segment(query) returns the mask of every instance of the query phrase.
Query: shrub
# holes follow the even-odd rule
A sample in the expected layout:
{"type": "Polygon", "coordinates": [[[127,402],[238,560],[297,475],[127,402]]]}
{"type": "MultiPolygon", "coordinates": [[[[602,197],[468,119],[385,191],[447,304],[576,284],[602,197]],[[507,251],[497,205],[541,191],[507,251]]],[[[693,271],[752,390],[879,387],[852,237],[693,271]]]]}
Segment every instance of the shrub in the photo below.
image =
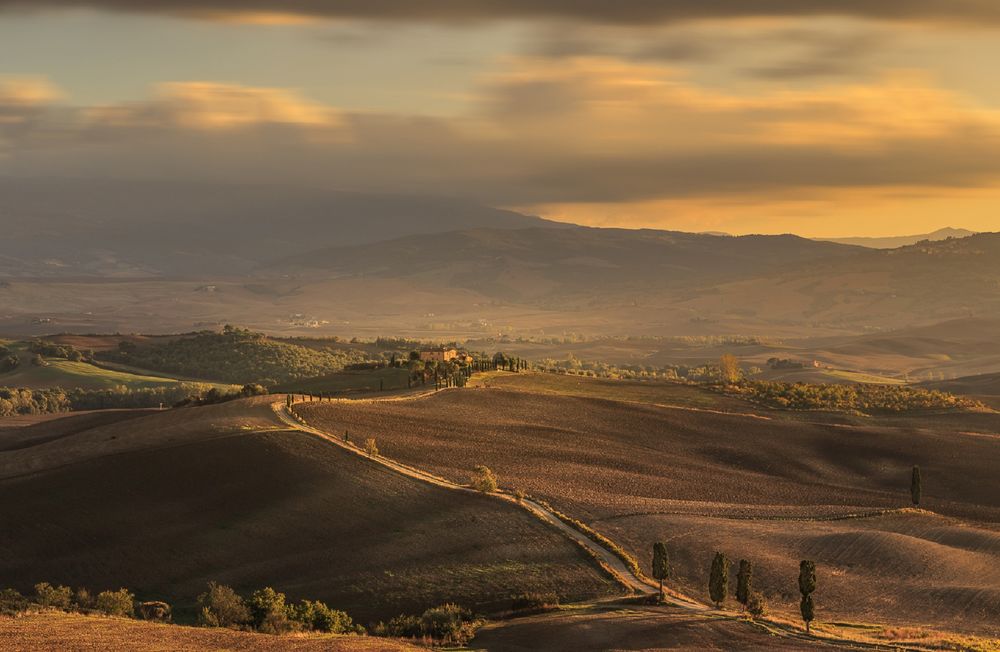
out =
{"type": "Polygon", "coordinates": [[[73,602],[76,608],[83,610],[94,608],[94,598],[88,589],[81,587],[76,590],[73,598],[73,602]]]}
{"type": "Polygon", "coordinates": [[[472,478],[472,487],[478,491],[485,493],[495,493],[498,489],[498,484],[497,479],[492,470],[485,466],[481,465],[476,467],[475,472],[472,478]]]}
{"type": "Polygon", "coordinates": [[[374,633],[379,636],[407,638],[416,638],[423,635],[423,631],[420,617],[409,615],[400,615],[391,619],[388,623],[380,622],[374,629],[374,633]]]}
{"type": "Polygon", "coordinates": [[[244,601],[231,587],[213,582],[209,582],[207,591],[196,598],[199,609],[199,623],[205,626],[216,627],[239,628],[246,625],[251,620],[251,615],[244,601]]]}
{"type": "Polygon", "coordinates": [[[289,617],[302,625],[304,629],[337,634],[341,634],[353,632],[358,632],[361,628],[355,625],[349,615],[342,611],[332,609],[323,602],[303,600],[299,603],[288,608],[289,617]]]}
{"type": "Polygon", "coordinates": [[[64,609],[71,608],[72,592],[70,588],[66,586],[53,586],[47,582],[43,582],[35,585],[36,599],[39,605],[49,607],[64,609]]]}
{"type": "Polygon", "coordinates": [[[767,615],[767,604],[763,594],[758,591],[752,591],[749,595],[746,604],[747,612],[754,618],[763,617],[767,615]]]}
{"type": "Polygon", "coordinates": [[[512,491],[513,496],[518,502],[522,502],[527,497],[526,493],[523,489],[519,488],[514,488],[512,491]]]}
{"type": "Polygon", "coordinates": [[[455,604],[445,604],[425,611],[420,618],[421,626],[424,634],[443,642],[463,644],[472,638],[475,629],[471,612],[455,604]]]}
{"type": "Polygon", "coordinates": [[[97,610],[107,615],[114,616],[128,616],[130,617],[134,615],[134,608],[135,596],[125,588],[122,588],[117,591],[104,591],[98,594],[95,604],[97,610]]]}
{"type": "Polygon", "coordinates": [[[543,610],[553,608],[559,606],[559,597],[554,593],[523,593],[512,597],[512,611],[532,611],[543,610]]]}
{"type": "Polygon", "coordinates": [[[15,615],[26,610],[31,602],[16,590],[11,588],[0,590],[0,614],[5,615],[15,615]]]}
{"type": "Polygon", "coordinates": [[[375,438],[367,438],[365,442],[364,450],[369,457],[379,456],[379,450],[375,438]]]}
{"type": "Polygon", "coordinates": [[[275,634],[289,631],[294,628],[291,620],[289,620],[285,594],[276,591],[270,587],[266,587],[253,593],[246,602],[250,612],[251,621],[255,629],[262,632],[275,634]]]}
{"type": "Polygon", "coordinates": [[[143,619],[160,622],[169,622],[172,617],[172,610],[169,604],[161,601],[147,601],[139,604],[139,611],[143,619]]]}
{"type": "Polygon", "coordinates": [[[455,604],[446,604],[426,610],[421,616],[400,615],[385,623],[380,622],[374,629],[375,634],[381,636],[412,638],[427,637],[440,642],[462,645],[471,640],[480,622],[472,618],[471,612],[455,604]]]}

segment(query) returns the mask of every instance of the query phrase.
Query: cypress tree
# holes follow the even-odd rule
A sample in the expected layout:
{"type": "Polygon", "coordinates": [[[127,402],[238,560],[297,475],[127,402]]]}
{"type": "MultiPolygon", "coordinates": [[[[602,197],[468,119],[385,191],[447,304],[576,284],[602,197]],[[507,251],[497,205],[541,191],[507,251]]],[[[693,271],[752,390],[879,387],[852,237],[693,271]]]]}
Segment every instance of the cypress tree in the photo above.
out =
{"type": "Polygon", "coordinates": [[[812,594],[816,588],[816,567],[813,561],[804,560],[800,562],[800,572],[798,580],[799,588],[802,598],[800,605],[800,611],[806,626],[806,632],[810,633],[810,626],[815,614],[814,604],[812,594]]]}
{"type": "Polygon", "coordinates": [[[919,505],[921,497],[921,476],[919,466],[914,466],[912,470],[910,491],[912,503],[915,507],[919,505]]]}
{"type": "Polygon", "coordinates": [[[659,581],[659,597],[662,599],[664,595],[663,587],[663,583],[669,574],[669,561],[666,547],[663,542],[656,542],[653,546],[653,550],[652,573],[653,577],[659,581]]]}
{"type": "Polygon", "coordinates": [[[729,561],[726,555],[721,552],[716,552],[712,563],[710,577],[710,597],[719,609],[722,603],[725,599],[728,592],[728,583],[729,561]]]}
{"type": "Polygon", "coordinates": [[[737,577],[736,598],[744,610],[746,609],[752,590],[753,563],[745,559],[740,559],[737,577]]]}

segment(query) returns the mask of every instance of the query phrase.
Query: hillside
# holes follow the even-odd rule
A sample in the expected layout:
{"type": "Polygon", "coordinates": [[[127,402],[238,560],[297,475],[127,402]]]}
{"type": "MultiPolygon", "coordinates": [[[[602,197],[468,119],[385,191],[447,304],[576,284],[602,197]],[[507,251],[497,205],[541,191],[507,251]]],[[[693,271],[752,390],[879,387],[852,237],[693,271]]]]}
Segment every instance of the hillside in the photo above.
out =
{"type": "Polygon", "coordinates": [[[201,652],[205,650],[255,652],[409,652],[425,649],[399,641],[352,636],[318,635],[277,636],[224,629],[210,629],[161,624],[127,619],[86,616],[53,611],[14,618],[0,616],[0,647],[12,651],[58,650],[62,652],[90,652],[94,650],[119,650],[133,652],[201,652]]]}
{"type": "Polygon", "coordinates": [[[301,253],[267,269],[268,274],[294,274],[309,278],[319,276],[408,279],[442,288],[470,289],[497,299],[518,300],[545,298],[556,301],[577,294],[599,295],[628,290],[673,288],[693,282],[697,284],[758,273],[783,265],[832,256],[850,256],[856,249],[847,246],[816,242],[793,236],[721,236],[650,230],[602,229],[578,227],[569,229],[467,230],[424,236],[412,236],[369,245],[325,249],[301,253]]]}
{"type": "Polygon", "coordinates": [[[923,383],[925,387],[973,397],[1000,410],[1000,373],[990,373],[961,377],[950,380],[930,381],[923,383]]]}
{"type": "Polygon", "coordinates": [[[182,337],[171,338],[164,342],[135,344],[127,340],[115,350],[98,353],[101,359],[136,367],[202,379],[241,384],[258,383],[268,386],[321,376],[341,369],[348,364],[363,362],[367,359],[362,352],[337,348],[310,348],[270,338],[263,334],[228,326],[220,333],[207,331],[182,337]]]}
{"type": "Polygon", "coordinates": [[[301,411],[311,424],[379,438],[380,446],[391,457],[448,478],[464,479],[468,465],[485,463],[496,472],[502,484],[544,499],[626,546],[648,571],[649,549],[655,540],[666,540],[679,586],[690,595],[706,599],[708,563],[714,550],[725,550],[732,559],[751,558],[757,563],[757,581],[775,612],[794,617],[798,604],[794,583],[799,559],[815,558],[821,570],[823,619],[930,625],[995,635],[999,610],[1000,500],[989,479],[1000,459],[995,440],[1000,424],[993,414],[991,435],[968,435],[962,418],[931,422],[858,419],[837,423],[708,409],[672,408],[587,397],[520,391],[513,388],[449,391],[421,401],[303,405],[301,411]],[[909,473],[913,464],[922,466],[925,482],[923,510],[909,510],[909,473]]]}
{"type": "Polygon", "coordinates": [[[816,239],[825,241],[877,249],[892,249],[916,244],[922,241],[937,241],[952,238],[964,238],[975,234],[975,232],[959,228],[946,227],[927,234],[901,236],[875,237],[818,238],[816,239]]]}
{"type": "Polygon", "coordinates": [[[401,235],[437,232],[469,227],[514,228],[552,224],[541,219],[458,200],[430,197],[352,193],[306,188],[156,180],[70,179],[28,179],[0,178],[0,221],[6,226],[0,244],[0,277],[77,277],[114,278],[172,276],[195,277],[242,274],[263,263],[322,245],[348,245],[383,240],[386,233],[401,235]]]}
{"type": "Polygon", "coordinates": [[[0,509],[0,548],[10,552],[0,560],[2,582],[24,591],[40,580],[100,590],[127,585],[142,599],[165,599],[180,609],[179,618],[191,618],[190,607],[210,579],[246,591],[272,585],[295,599],[319,599],[365,623],[452,601],[486,612],[508,609],[511,596],[526,591],[556,592],[570,600],[616,593],[618,587],[573,543],[516,507],[474,495],[464,495],[405,478],[322,441],[280,426],[266,397],[95,422],[88,414],[0,432],[0,441],[14,437],[16,444],[0,452],[0,488],[5,498],[0,509]]]}
{"type": "Polygon", "coordinates": [[[984,233],[965,238],[926,243],[885,251],[872,251],[850,258],[827,258],[800,265],[790,265],[776,272],[720,285],[709,292],[694,293],[676,302],[675,309],[694,311],[708,319],[733,324],[754,321],[761,325],[795,322],[801,324],[832,325],[857,328],[895,328],[930,324],[963,317],[996,318],[1000,315],[1000,296],[997,279],[1000,275],[1000,233],[984,233]]]}

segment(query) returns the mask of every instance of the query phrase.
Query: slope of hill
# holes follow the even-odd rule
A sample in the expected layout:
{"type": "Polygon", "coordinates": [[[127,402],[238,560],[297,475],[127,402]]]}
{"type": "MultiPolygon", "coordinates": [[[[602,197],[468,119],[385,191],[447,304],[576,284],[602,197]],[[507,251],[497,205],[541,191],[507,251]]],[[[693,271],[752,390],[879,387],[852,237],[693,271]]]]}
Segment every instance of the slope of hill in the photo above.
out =
{"type": "Polygon", "coordinates": [[[798,606],[795,585],[798,561],[810,557],[819,563],[823,619],[933,625],[996,635],[1000,601],[1000,499],[991,480],[1000,456],[996,443],[1000,422],[994,414],[992,435],[967,435],[963,420],[940,419],[923,430],[918,423],[862,419],[847,423],[814,423],[803,419],[654,406],[597,399],[496,389],[469,389],[444,393],[422,401],[306,404],[299,409],[309,422],[335,432],[347,429],[359,437],[377,436],[388,456],[448,478],[464,479],[467,466],[483,463],[496,471],[502,485],[522,488],[622,543],[648,571],[649,551],[654,541],[666,540],[678,584],[690,595],[705,598],[709,560],[716,549],[757,562],[757,584],[775,611],[794,617],[798,606]],[[924,471],[924,510],[909,510],[909,472],[918,463],[924,471]]]}
{"type": "Polygon", "coordinates": [[[800,324],[834,324],[857,329],[865,327],[895,328],[927,324],[969,316],[997,318],[1000,314],[1000,233],[983,233],[966,238],[919,244],[898,249],[868,252],[848,259],[829,257],[806,264],[790,265],[777,272],[720,285],[709,292],[702,292],[676,302],[675,309],[695,311],[709,319],[729,322],[754,320],[763,325],[793,322],[800,324]]]}
{"type": "Polygon", "coordinates": [[[563,298],[584,293],[589,297],[617,292],[674,288],[693,283],[698,285],[770,271],[777,267],[830,257],[848,257],[860,250],[842,245],[816,242],[790,235],[733,237],[650,230],[604,229],[577,227],[568,229],[468,230],[424,236],[413,236],[370,245],[324,249],[297,255],[267,270],[267,274],[299,274],[306,278],[320,276],[409,279],[439,288],[469,289],[498,299],[563,298]]]}
{"type": "Polygon", "coordinates": [[[1000,373],[990,373],[961,377],[949,380],[931,381],[926,382],[921,385],[929,388],[973,397],[995,408],[1000,410],[1000,373]]]}
{"type": "Polygon", "coordinates": [[[128,619],[87,616],[50,611],[16,618],[0,616],[0,648],[12,651],[30,651],[91,652],[95,650],[141,652],[201,652],[205,651],[278,652],[411,652],[425,649],[401,641],[355,636],[317,635],[276,636],[218,628],[211,629],[162,624],[128,619]]]}
{"type": "Polygon", "coordinates": [[[434,232],[473,227],[512,228],[557,224],[517,213],[444,198],[362,194],[304,188],[245,186],[175,181],[87,179],[17,179],[0,177],[0,220],[5,226],[0,245],[0,277],[118,277],[234,275],[243,273],[262,263],[321,245],[349,245],[385,239],[386,234],[401,235],[434,232]]]}
{"type": "Polygon", "coordinates": [[[18,446],[0,453],[0,489],[5,497],[0,510],[0,548],[10,552],[0,559],[0,578],[23,591],[42,580],[99,590],[128,586],[144,599],[165,599],[186,611],[210,579],[247,591],[270,585],[297,599],[320,599],[366,623],[452,601],[487,612],[509,608],[511,596],[528,591],[555,592],[570,600],[618,592],[617,586],[573,543],[516,507],[480,496],[461,494],[402,477],[318,439],[282,429],[270,408],[270,397],[199,408],[168,410],[110,423],[77,422],[81,429],[65,428],[54,434],[58,421],[39,423],[18,437],[18,446]]]}
{"type": "Polygon", "coordinates": [[[946,227],[926,234],[903,236],[877,237],[816,238],[819,240],[878,249],[892,249],[916,244],[922,241],[937,241],[952,238],[964,238],[975,234],[975,232],[959,228],[946,227]]]}

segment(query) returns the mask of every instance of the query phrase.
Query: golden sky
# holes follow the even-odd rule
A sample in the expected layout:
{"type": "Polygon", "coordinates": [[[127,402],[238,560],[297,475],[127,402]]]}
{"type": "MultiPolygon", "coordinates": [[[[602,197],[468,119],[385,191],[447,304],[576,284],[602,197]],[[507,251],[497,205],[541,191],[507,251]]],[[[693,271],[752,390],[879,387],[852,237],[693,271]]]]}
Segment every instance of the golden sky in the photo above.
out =
{"type": "Polygon", "coordinates": [[[839,2],[796,0],[726,0],[605,3],[590,0],[371,2],[268,1],[0,0],[0,175],[184,178],[458,196],[581,224],[739,233],[793,232],[813,236],[882,235],[924,232],[947,226],[1000,231],[1000,84],[984,62],[1000,60],[1000,4],[975,0],[839,2]]]}

